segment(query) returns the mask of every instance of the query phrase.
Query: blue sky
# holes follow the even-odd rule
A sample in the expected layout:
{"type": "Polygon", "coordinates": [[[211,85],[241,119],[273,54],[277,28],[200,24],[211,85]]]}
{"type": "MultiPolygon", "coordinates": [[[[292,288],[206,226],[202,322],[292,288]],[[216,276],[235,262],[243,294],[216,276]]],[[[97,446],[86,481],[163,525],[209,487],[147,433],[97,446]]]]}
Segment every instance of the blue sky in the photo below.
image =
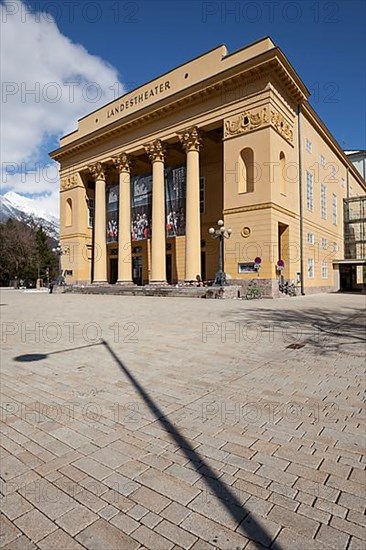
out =
{"type": "MultiPolygon", "coordinates": [[[[13,44],[4,63],[12,64],[13,70],[11,78],[17,82],[24,77],[24,54],[32,67],[35,81],[39,70],[40,82],[80,78],[84,83],[97,75],[106,91],[98,104],[71,105],[66,103],[54,105],[48,103],[37,120],[52,121],[40,128],[35,140],[30,138],[34,146],[28,155],[24,152],[18,156],[30,164],[37,158],[40,163],[48,164],[47,152],[58,146],[58,136],[76,126],[76,119],[111,99],[107,89],[116,80],[129,90],[222,43],[232,52],[268,34],[287,56],[312,94],[310,102],[344,149],[365,149],[365,54],[366,2],[356,0],[318,1],[314,0],[212,1],[180,0],[99,1],[80,0],[71,2],[37,0],[27,2],[34,15],[45,10],[53,16],[54,22],[44,13],[38,14],[38,18],[9,14],[9,0],[4,29],[11,29],[11,18],[16,19],[15,34],[30,34],[27,52],[21,52],[23,61],[12,61],[14,48],[22,49],[21,41],[13,44]],[[39,35],[45,40],[39,49],[39,35]],[[61,120],[53,120],[59,111],[61,120]],[[83,46],[82,52],[76,45],[83,46]],[[68,69],[66,64],[75,65],[68,69]]],[[[48,192],[40,185],[36,188],[13,185],[15,191],[31,194],[48,192]]],[[[22,98],[22,109],[28,108],[27,115],[22,117],[23,125],[33,124],[28,98],[22,98]]],[[[3,189],[11,188],[9,177],[3,189]]],[[[34,105],[34,117],[40,105],[34,105]]],[[[52,191],[56,197],[56,183],[52,191]]],[[[13,94],[12,101],[20,98],[13,94]]],[[[20,0],[15,0],[21,8],[20,0]]]]}
{"type": "MultiPolygon", "coordinates": [[[[130,87],[139,85],[221,43],[225,43],[229,51],[233,51],[268,34],[284,52],[312,93],[311,103],[342,145],[343,141],[350,148],[365,148],[365,80],[366,2],[347,0],[333,2],[305,0],[293,2],[287,1],[212,1],[180,0],[121,2],[111,1],[91,2],[87,0],[74,8],[74,13],[66,9],[53,11],[61,31],[74,41],[83,44],[90,53],[100,56],[118,69],[121,81],[130,87]]],[[[39,6],[42,2],[33,2],[39,6]]],[[[50,6],[52,2],[43,3],[50,6]]]]}

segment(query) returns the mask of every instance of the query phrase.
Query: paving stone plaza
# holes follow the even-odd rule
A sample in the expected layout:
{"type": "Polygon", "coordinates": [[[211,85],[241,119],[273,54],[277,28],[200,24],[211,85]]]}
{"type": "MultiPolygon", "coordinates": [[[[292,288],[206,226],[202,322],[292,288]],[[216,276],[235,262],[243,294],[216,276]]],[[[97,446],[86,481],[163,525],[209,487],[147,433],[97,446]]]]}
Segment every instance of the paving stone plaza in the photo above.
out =
{"type": "Polygon", "coordinates": [[[327,294],[274,300],[219,300],[35,293],[9,290],[1,292],[2,352],[1,362],[2,424],[1,448],[2,508],[1,546],[8,550],[84,550],[244,549],[265,548],[292,550],[328,549],[363,550],[365,538],[365,417],[363,408],[365,341],[364,296],[327,294]]]}

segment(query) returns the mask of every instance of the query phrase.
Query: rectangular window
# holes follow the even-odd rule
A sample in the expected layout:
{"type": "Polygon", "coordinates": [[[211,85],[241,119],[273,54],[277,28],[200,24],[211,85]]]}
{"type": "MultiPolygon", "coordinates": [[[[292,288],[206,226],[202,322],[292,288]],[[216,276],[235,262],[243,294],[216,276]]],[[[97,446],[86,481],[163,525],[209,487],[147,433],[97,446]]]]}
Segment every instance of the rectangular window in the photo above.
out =
{"type": "Polygon", "coordinates": [[[339,250],[339,246],[337,242],[334,242],[333,245],[333,250],[334,252],[338,252],[339,250]]]}
{"type": "Polygon", "coordinates": [[[308,258],[307,263],[308,274],[308,278],[312,279],[313,277],[314,279],[314,259],[312,258],[308,258]]]}
{"type": "Polygon", "coordinates": [[[324,259],[322,262],[322,277],[323,279],[327,279],[328,277],[328,262],[324,259]]]}
{"type": "Polygon", "coordinates": [[[313,245],[315,241],[314,234],[312,233],[307,233],[307,240],[308,244],[309,244],[313,245]]]}
{"type": "Polygon", "coordinates": [[[321,215],[322,219],[326,219],[327,215],[327,207],[326,209],[327,203],[327,186],[323,184],[321,184],[321,215]]]}
{"type": "Polygon", "coordinates": [[[328,247],[328,240],[326,238],[322,238],[321,241],[321,245],[323,250],[326,250],[328,247]]]}
{"type": "Polygon", "coordinates": [[[89,227],[93,227],[94,223],[94,216],[95,208],[94,199],[92,198],[88,198],[88,225],[89,227]]]}
{"type": "Polygon", "coordinates": [[[249,262],[251,263],[239,263],[238,266],[238,273],[255,273],[257,272],[254,262],[249,262]]]}
{"type": "Polygon", "coordinates": [[[200,177],[200,212],[201,214],[205,212],[205,179],[204,177],[200,177]]]}
{"type": "Polygon", "coordinates": [[[322,167],[325,167],[326,161],[325,157],[322,154],[320,157],[320,163],[322,167]]]}
{"type": "Polygon", "coordinates": [[[333,220],[333,224],[336,225],[337,225],[337,196],[334,194],[333,193],[332,202],[333,220]]]}
{"type": "Polygon", "coordinates": [[[306,175],[306,201],[307,209],[311,211],[313,211],[313,175],[309,172],[307,170],[306,175]]]}
{"type": "Polygon", "coordinates": [[[341,178],[341,185],[343,189],[345,186],[345,178],[341,178]]]}
{"type": "Polygon", "coordinates": [[[312,142],[308,139],[306,139],[305,143],[306,151],[309,153],[313,152],[312,151],[312,142]]]}

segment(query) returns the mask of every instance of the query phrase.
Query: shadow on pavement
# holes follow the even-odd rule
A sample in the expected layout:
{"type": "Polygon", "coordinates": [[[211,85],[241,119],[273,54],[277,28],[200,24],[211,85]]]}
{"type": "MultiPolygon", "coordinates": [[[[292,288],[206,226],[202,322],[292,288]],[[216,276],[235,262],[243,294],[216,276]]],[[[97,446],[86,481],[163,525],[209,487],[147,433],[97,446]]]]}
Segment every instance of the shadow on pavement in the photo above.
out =
{"type": "MultiPolygon", "coordinates": [[[[24,362],[40,361],[47,358],[51,355],[78,350],[102,344],[112,357],[119,368],[135,388],[149,409],[164,429],[172,438],[184,454],[211,492],[221,503],[236,523],[236,531],[240,531],[243,535],[252,540],[257,541],[266,546],[270,545],[273,538],[250,512],[243,505],[233,490],[220,480],[216,475],[213,469],[206,463],[204,458],[194,449],[190,443],[168,419],[163,412],[149,394],[128,369],[119,358],[107,341],[103,340],[97,343],[58,351],[47,354],[38,353],[21,355],[14,358],[15,361],[24,362]]],[[[283,550],[277,542],[275,550],[283,550]]]]}

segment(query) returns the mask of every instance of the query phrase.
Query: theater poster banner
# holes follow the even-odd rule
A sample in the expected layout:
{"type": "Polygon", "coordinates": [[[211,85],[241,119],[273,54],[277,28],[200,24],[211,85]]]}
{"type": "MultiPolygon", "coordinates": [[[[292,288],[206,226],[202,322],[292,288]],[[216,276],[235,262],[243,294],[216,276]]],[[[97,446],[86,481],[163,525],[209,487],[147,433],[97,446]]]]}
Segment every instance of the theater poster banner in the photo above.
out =
{"type": "Polygon", "coordinates": [[[132,190],[131,227],[131,236],[133,241],[146,239],[151,237],[152,196],[152,175],[137,176],[133,177],[131,182],[132,190]]]}
{"type": "MultiPolygon", "coordinates": [[[[185,214],[186,180],[186,168],[184,165],[172,168],[168,167],[165,171],[165,188],[166,210],[166,233],[167,237],[173,237],[185,234],[185,214]]],[[[132,190],[131,227],[131,235],[133,241],[141,240],[151,238],[152,198],[152,174],[133,177],[131,183],[132,190]]]]}
{"type": "Polygon", "coordinates": [[[115,185],[107,188],[107,205],[106,212],[107,234],[107,242],[116,242],[118,239],[118,216],[119,194],[119,186],[115,185]]]}
{"type": "Polygon", "coordinates": [[[184,165],[172,168],[167,168],[165,172],[166,209],[166,231],[167,237],[173,237],[183,235],[185,234],[185,224],[186,172],[186,168],[184,165]]]}

